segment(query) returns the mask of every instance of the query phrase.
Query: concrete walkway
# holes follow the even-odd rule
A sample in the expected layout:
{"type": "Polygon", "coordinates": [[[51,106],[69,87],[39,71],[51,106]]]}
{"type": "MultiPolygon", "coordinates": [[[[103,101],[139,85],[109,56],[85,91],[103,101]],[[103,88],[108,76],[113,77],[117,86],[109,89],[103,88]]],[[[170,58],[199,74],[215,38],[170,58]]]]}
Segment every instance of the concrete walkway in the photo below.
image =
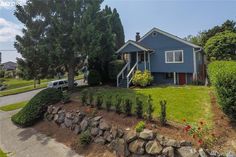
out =
{"type": "Polygon", "coordinates": [[[16,126],[11,122],[10,118],[13,114],[17,112],[18,111],[4,112],[0,111],[0,148],[5,152],[10,152],[9,156],[12,157],[83,157],[77,154],[68,147],[62,144],[57,142],[53,139],[37,132],[32,128],[20,128],[16,126]]]}

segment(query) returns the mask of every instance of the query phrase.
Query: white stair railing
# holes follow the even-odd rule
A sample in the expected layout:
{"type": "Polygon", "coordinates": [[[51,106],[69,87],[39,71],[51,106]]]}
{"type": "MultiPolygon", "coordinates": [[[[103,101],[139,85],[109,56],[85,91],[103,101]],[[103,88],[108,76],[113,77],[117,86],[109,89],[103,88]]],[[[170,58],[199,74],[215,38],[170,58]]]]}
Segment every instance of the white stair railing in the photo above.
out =
{"type": "Polygon", "coordinates": [[[122,69],[117,76],[117,87],[119,87],[119,79],[122,74],[122,80],[124,77],[124,73],[125,69],[126,69],[130,66],[130,62],[127,62],[127,63],[122,69]]]}
{"type": "Polygon", "coordinates": [[[137,68],[138,62],[136,62],[130,71],[127,76],[127,88],[129,88],[129,86],[133,78],[134,72],[135,72],[135,68],[137,68]],[[131,77],[130,78],[130,76],[131,76],[131,77]]]}

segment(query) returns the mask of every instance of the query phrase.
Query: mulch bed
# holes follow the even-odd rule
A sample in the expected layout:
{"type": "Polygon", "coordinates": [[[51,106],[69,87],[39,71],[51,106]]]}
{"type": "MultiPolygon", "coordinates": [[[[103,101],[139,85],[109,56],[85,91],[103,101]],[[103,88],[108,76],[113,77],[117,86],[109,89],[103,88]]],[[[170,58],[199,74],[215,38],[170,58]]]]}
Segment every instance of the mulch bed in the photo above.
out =
{"type": "MultiPolygon", "coordinates": [[[[103,146],[95,144],[92,144],[86,147],[86,149],[78,143],[78,136],[73,133],[68,129],[59,128],[55,123],[44,121],[42,121],[34,126],[35,129],[42,133],[52,137],[57,141],[65,144],[73,149],[80,154],[87,156],[105,156],[110,157],[114,156],[114,154],[110,152],[103,146]]],[[[217,103],[214,94],[210,93],[211,98],[211,102],[214,115],[213,114],[214,128],[214,133],[218,140],[216,142],[212,149],[222,152],[227,151],[233,148],[236,150],[236,143],[234,148],[234,141],[236,142],[236,124],[231,122],[226,115],[222,112],[217,103]]],[[[55,105],[63,105],[63,108],[67,111],[74,111],[79,110],[91,115],[98,115],[102,116],[108,123],[113,124],[124,129],[133,129],[138,122],[143,119],[138,119],[134,116],[127,117],[122,114],[118,115],[118,114],[112,111],[108,112],[105,110],[97,110],[93,108],[87,106],[83,106],[77,101],[72,101],[65,105],[59,103],[55,105]]],[[[158,121],[156,121],[151,123],[149,122],[146,123],[147,127],[154,130],[158,133],[172,139],[181,140],[191,141],[193,144],[197,145],[196,141],[191,137],[183,130],[184,126],[178,124],[173,122],[169,123],[166,127],[162,127],[158,121]],[[153,128],[153,124],[155,124],[155,129],[153,128]]]]}

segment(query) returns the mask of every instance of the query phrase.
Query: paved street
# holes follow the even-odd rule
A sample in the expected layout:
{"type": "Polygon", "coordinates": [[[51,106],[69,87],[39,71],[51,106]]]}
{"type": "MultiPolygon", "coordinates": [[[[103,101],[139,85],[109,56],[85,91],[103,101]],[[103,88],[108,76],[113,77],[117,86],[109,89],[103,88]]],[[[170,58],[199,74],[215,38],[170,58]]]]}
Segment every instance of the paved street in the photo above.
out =
{"type": "Polygon", "coordinates": [[[83,157],[77,154],[68,147],[62,144],[57,142],[53,139],[44,135],[39,133],[32,128],[27,128],[23,129],[16,126],[12,123],[10,119],[11,115],[12,115],[18,111],[6,112],[4,112],[0,111],[0,148],[5,152],[10,152],[9,156],[14,157],[83,157]]]}
{"type": "MultiPolygon", "coordinates": [[[[39,90],[35,90],[27,92],[14,95],[7,96],[1,97],[0,98],[0,106],[4,106],[10,104],[20,102],[29,100],[39,92],[44,89],[37,89],[39,90]]],[[[83,80],[77,80],[78,85],[84,85],[84,84],[83,80]]]]}

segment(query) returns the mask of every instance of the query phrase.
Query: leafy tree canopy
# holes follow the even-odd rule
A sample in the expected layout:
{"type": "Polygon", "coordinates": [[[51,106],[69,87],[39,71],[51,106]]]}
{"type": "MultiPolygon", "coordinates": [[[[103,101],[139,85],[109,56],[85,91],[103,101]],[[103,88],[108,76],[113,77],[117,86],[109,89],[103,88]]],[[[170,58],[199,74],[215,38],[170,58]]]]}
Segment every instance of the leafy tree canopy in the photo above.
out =
{"type": "Polygon", "coordinates": [[[214,36],[209,39],[205,45],[205,47],[204,47],[207,57],[211,60],[236,60],[236,34],[235,32],[227,31],[223,31],[225,32],[218,33],[214,36]]]}

